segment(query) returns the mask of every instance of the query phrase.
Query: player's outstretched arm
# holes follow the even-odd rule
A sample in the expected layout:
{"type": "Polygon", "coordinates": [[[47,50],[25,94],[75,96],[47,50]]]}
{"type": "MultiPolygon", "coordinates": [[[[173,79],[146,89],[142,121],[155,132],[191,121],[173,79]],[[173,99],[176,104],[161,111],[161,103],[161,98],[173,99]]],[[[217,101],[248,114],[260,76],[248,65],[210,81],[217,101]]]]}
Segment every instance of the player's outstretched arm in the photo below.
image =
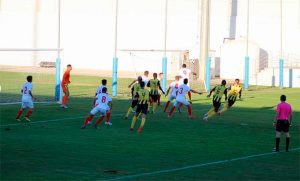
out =
{"type": "Polygon", "coordinates": [[[136,79],[132,81],[128,86],[128,88],[132,88],[131,87],[137,80],[136,79]]]}
{"type": "Polygon", "coordinates": [[[208,99],[211,95],[213,91],[214,92],[216,88],[215,86],[210,92],[208,96],[207,94],[208,99]]]}
{"type": "Polygon", "coordinates": [[[165,98],[169,93],[169,92],[171,89],[171,87],[169,87],[165,95],[165,98]]]}
{"type": "Polygon", "coordinates": [[[242,89],[240,89],[239,95],[239,99],[241,99],[242,95],[242,89]]]}
{"type": "Polygon", "coordinates": [[[202,94],[202,92],[191,89],[190,91],[194,93],[201,94],[202,94]]]}
{"type": "Polygon", "coordinates": [[[165,94],[165,93],[161,87],[160,84],[160,82],[158,82],[158,86],[162,93],[165,94]]]}

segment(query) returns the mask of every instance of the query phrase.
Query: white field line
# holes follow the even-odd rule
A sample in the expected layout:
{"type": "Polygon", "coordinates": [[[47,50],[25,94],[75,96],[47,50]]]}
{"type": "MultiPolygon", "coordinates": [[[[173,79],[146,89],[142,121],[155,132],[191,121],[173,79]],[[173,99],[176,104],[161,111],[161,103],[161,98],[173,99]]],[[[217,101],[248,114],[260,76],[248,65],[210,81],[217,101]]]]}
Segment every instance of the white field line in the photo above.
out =
{"type": "MultiPolygon", "coordinates": [[[[269,153],[264,153],[260,154],[252,155],[241,157],[234,158],[226,160],[223,160],[205,163],[193,165],[182,167],[170,169],[163,170],[151,172],[142,173],[138,174],[124,176],[112,178],[110,179],[100,180],[103,181],[107,181],[124,180],[131,179],[139,177],[150,176],[167,173],[185,170],[196,168],[204,167],[206,166],[215,165],[233,162],[236,161],[249,159],[259,157],[276,154],[280,154],[276,152],[267,152],[269,153]]],[[[290,152],[297,151],[299,151],[300,150],[300,146],[299,148],[295,148],[290,150],[290,152]]]]}
{"type": "MultiPolygon", "coordinates": [[[[46,123],[50,122],[54,122],[66,120],[70,120],[82,118],[84,118],[87,116],[79,116],[77,117],[64,118],[56,119],[48,120],[38,121],[34,121],[29,123],[30,125],[33,124],[46,123]]],[[[11,124],[0,125],[0,127],[14,126],[23,125],[25,124],[19,123],[13,123],[11,124]]],[[[125,114],[112,114],[118,116],[120,116],[125,114]]]]}
{"type": "MultiPolygon", "coordinates": [[[[34,102],[34,104],[55,104],[56,103],[57,105],[57,102],[53,101],[48,102],[50,101],[42,101],[40,102],[34,102]]],[[[0,103],[0,106],[11,105],[21,104],[23,102],[11,102],[7,103],[0,103]]]]}

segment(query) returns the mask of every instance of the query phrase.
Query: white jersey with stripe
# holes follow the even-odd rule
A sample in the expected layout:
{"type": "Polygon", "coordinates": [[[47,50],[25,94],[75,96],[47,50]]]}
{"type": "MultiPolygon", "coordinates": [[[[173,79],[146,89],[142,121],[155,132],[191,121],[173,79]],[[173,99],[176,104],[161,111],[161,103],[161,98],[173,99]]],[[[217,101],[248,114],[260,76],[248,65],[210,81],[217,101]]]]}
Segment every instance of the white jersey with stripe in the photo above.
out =
{"type": "Polygon", "coordinates": [[[31,82],[27,82],[23,84],[22,91],[22,100],[23,102],[32,101],[32,98],[30,94],[29,93],[30,90],[31,92],[33,87],[31,82]]]}
{"type": "Polygon", "coordinates": [[[191,70],[187,68],[181,68],[179,71],[179,75],[180,75],[182,79],[187,79],[185,78],[189,79],[189,75],[190,77],[191,70]]]}
{"type": "Polygon", "coordinates": [[[109,105],[107,104],[113,100],[107,95],[109,94],[103,93],[99,93],[101,94],[97,94],[96,99],[95,107],[100,107],[98,108],[109,110],[109,105]]]}
{"type": "Polygon", "coordinates": [[[102,90],[105,86],[107,89],[107,93],[108,91],[108,90],[107,86],[103,85],[102,85],[98,87],[96,92],[96,96],[97,95],[102,93],[102,90]]]}
{"type": "Polygon", "coordinates": [[[180,85],[179,81],[176,81],[172,82],[169,86],[172,90],[171,89],[171,94],[169,94],[176,97],[178,89],[178,88],[180,85]]]}
{"type": "Polygon", "coordinates": [[[190,91],[190,87],[185,84],[183,84],[178,87],[178,91],[177,94],[176,99],[179,98],[185,98],[186,93],[189,91],[190,91]]]}

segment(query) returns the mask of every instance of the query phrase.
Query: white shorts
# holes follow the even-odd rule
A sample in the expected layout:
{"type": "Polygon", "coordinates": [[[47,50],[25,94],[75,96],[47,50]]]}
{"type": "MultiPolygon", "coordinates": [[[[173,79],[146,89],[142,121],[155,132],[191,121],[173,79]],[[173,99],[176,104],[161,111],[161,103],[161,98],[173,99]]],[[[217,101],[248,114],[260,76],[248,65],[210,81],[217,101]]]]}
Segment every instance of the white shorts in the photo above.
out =
{"type": "Polygon", "coordinates": [[[170,101],[170,102],[175,99],[176,99],[176,95],[172,95],[172,93],[169,97],[168,101],[170,101]]]}
{"type": "Polygon", "coordinates": [[[22,107],[21,105],[22,109],[28,108],[33,109],[34,108],[33,103],[33,101],[22,101],[22,107]]]}
{"type": "Polygon", "coordinates": [[[98,113],[100,113],[100,115],[105,116],[107,111],[107,109],[104,109],[100,107],[97,106],[93,108],[90,112],[90,114],[95,115],[98,113]]]}
{"type": "Polygon", "coordinates": [[[181,103],[186,106],[190,105],[190,103],[184,98],[180,97],[175,99],[177,100],[174,102],[174,106],[176,107],[180,104],[178,103],[181,103]]]}

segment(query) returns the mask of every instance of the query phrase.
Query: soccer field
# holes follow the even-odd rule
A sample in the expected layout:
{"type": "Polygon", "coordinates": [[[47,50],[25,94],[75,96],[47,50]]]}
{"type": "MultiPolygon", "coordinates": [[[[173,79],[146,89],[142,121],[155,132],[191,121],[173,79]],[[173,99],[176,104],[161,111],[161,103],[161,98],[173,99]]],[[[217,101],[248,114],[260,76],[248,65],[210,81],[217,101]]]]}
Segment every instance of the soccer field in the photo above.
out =
{"type": "MultiPolygon", "coordinates": [[[[283,89],[263,87],[250,87],[249,91],[244,91],[242,101],[237,101],[232,109],[222,115],[213,117],[209,122],[203,122],[202,117],[211,106],[211,100],[204,95],[193,95],[193,113],[196,118],[192,120],[187,118],[187,109],[183,108],[181,115],[177,110],[171,119],[167,118],[167,114],[162,112],[166,98],[162,96],[163,105],[159,107],[157,113],[148,115],[144,129],[141,134],[129,131],[131,117],[124,121],[123,116],[130,104],[127,96],[113,97],[113,108],[111,116],[112,127],[106,127],[102,121],[100,129],[96,129],[91,126],[84,130],[80,129],[85,118],[91,109],[94,92],[101,82],[101,77],[72,76],[70,87],[71,96],[68,103],[69,109],[62,109],[56,103],[42,104],[35,104],[35,108],[31,118],[32,122],[26,125],[15,120],[15,116],[21,104],[0,105],[1,113],[1,175],[0,180],[156,180],[289,180],[300,180],[300,113],[299,95],[300,89],[283,89]],[[275,113],[274,109],[279,102],[280,94],[285,94],[294,111],[293,118],[293,123],[290,129],[291,138],[290,152],[284,152],[285,140],[283,136],[281,140],[281,153],[272,153],[275,141],[275,131],[272,125],[275,113]]],[[[0,72],[1,77],[2,91],[6,90],[4,85],[18,78],[15,73],[0,72]]],[[[21,98],[17,95],[24,81],[19,81],[10,88],[11,92],[2,92],[1,99],[5,99],[4,95],[21,98]]],[[[50,90],[43,93],[38,91],[37,98],[51,96],[55,91],[50,90]]],[[[35,87],[49,85],[39,84],[34,74],[33,85],[33,93],[35,96],[35,87]]],[[[124,91],[129,79],[119,79],[120,85],[124,91]]],[[[111,84],[110,78],[107,85],[111,84]]],[[[139,120],[136,127],[140,124],[139,120]]]]}

